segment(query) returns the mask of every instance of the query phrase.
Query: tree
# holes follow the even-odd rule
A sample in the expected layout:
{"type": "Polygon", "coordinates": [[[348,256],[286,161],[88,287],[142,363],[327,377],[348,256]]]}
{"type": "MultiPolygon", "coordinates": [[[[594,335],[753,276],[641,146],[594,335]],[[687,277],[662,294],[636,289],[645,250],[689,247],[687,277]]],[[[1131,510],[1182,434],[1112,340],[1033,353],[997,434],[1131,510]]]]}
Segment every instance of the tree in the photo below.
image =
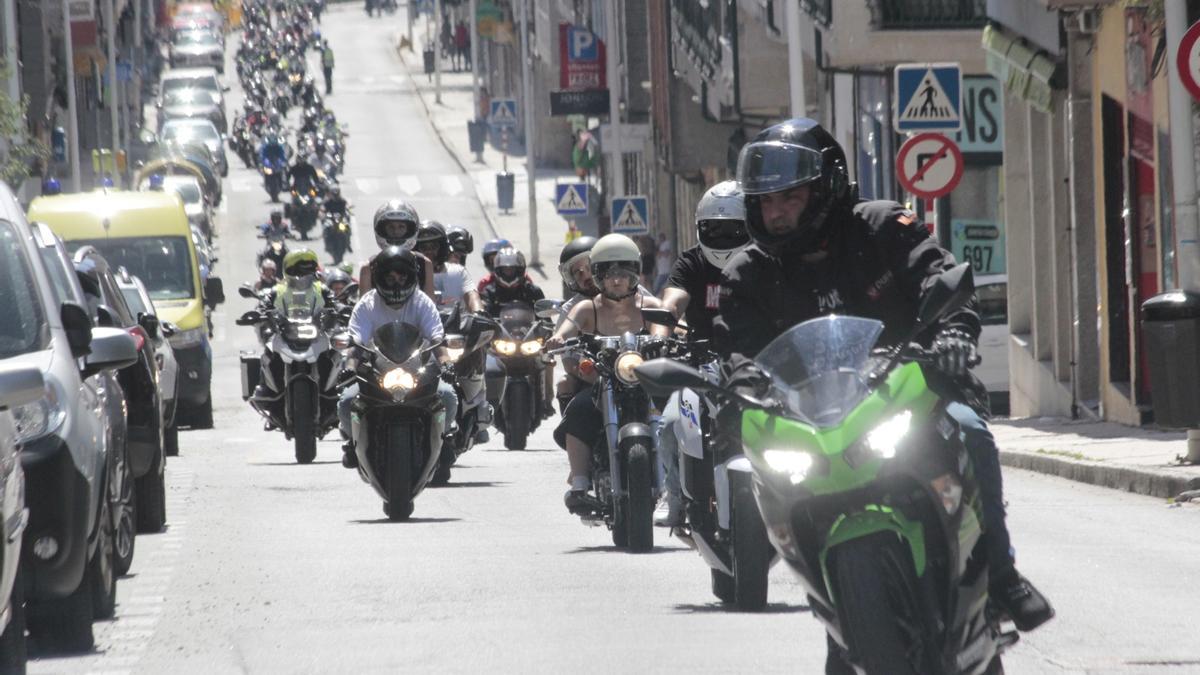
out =
{"type": "MultiPolygon", "coordinates": [[[[49,156],[49,150],[44,142],[30,134],[27,118],[28,97],[24,96],[19,100],[14,101],[5,92],[0,92],[0,180],[17,189],[33,172],[34,167],[45,163],[49,156]]],[[[0,80],[6,79],[10,71],[7,65],[0,61],[0,80]]]]}

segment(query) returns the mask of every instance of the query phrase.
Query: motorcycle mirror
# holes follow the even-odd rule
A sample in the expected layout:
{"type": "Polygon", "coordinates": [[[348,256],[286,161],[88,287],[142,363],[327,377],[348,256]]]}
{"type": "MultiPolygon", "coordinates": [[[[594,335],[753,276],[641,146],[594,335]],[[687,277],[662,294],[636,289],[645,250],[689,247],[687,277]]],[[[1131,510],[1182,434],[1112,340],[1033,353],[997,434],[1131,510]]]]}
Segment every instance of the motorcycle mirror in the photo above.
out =
{"type": "Polygon", "coordinates": [[[343,300],[352,296],[359,291],[359,286],[357,283],[351,282],[338,294],[337,299],[343,300]]]}
{"type": "Polygon", "coordinates": [[[555,319],[561,312],[561,301],[549,299],[543,299],[535,301],[534,306],[535,316],[542,319],[555,319]]]}
{"type": "Polygon", "coordinates": [[[662,325],[674,329],[679,322],[669,310],[661,308],[641,308],[641,314],[643,319],[647,324],[662,325]]]}
{"type": "Polygon", "coordinates": [[[974,295],[973,269],[969,263],[963,263],[939,274],[934,283],[926,292],[918,311],[918,323],[925,327],[934,324],[943,316],[964,306],[974,295]]]}
{"type": "Polygon", "coordinates": [[[673,360],[664,358],[659,358],[648,361],[634,369],[639,382],[645,391],[652,396],[668,396],[678,389],[689,388],[699,391],[709,390],[716,387],[700,371],[673,360]]]}
{"type": "Polygon", "coordinates": [[[245,298],[252,299],[258,299],[258,294],[253,290],[246,285],[239,286],[238,292],[240,296],[245,298]]]}
{"type": "Polygon", "coordinates": [[[241,326],[248,326],[255,325],[262,322],[265,317],[260,312],[253,310],[243,313],[239,318],[235,320],[235,324],[241,326]]]}

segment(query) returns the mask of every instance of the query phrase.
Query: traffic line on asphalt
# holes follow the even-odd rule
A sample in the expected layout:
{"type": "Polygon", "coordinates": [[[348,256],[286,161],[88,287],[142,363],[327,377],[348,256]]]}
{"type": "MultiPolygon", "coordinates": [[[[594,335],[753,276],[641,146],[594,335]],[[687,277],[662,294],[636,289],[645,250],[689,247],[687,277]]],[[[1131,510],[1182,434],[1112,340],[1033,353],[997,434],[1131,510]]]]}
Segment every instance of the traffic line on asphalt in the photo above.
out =
{"type": "Polygon", "coordinates": [[[407,195],[413,195],[419,192],[422,187],[420,179],[416,176],[410,175],[399,175],[396,179],[399,189],[407,195]]]}
{"type": "Polygon", "coordinates": [[[446,175],[441,178],[442,191],[453,197],[458,195],[463,191],[463,187],[460,178],[454,175],[446,175]]]}

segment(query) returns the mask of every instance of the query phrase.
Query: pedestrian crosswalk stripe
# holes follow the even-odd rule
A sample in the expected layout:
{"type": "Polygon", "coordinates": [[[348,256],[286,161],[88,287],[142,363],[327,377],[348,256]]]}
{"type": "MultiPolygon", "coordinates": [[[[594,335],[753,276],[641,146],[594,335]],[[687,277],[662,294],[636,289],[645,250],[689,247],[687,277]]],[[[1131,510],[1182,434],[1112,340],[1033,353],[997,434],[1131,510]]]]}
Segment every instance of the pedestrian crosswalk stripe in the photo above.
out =
{"type": "MultiPolygon", "coordinates": [[[[339,177],[343,190],[348,190],[367,195],[397,193],[410,197],[445,197],[452,198],[469,196],[471,184],[481,181],[486,186],[493,175],[489,171],[486,175],[438,174],[381,176],[339,177]]],[[[226,186],[227,193],[265,193],[262,180],[250,177],[235,177],[231,176],[226,186]]],[[[226,213],[229,207],[223,201],[217,212],[226,213]]],[[[236,209],[238,204],[234,204],[231,208],[236,209]]]]}
{"type": "Polygon", "coordinates": [[[442,189],[444,193],[450,196],[456,196],[463,191],[462,185],[459,176],[447,175],[442,177],[441,182],[442,189]]]}
{"type": "Polygon", "coordinates": [[[375,192],[378,186],[378,182],[376,179],[368,178],[359,178],[355,180],[355,184],[359,192],[366,194],[371,194],[375,192]]]}
{"type": "Polygon", "coordinates": [[[396,176],[398,185],[400,190],[409,195],[417,194],[421,189],[421,181],[417,176],[407,175],[396,176]]]}

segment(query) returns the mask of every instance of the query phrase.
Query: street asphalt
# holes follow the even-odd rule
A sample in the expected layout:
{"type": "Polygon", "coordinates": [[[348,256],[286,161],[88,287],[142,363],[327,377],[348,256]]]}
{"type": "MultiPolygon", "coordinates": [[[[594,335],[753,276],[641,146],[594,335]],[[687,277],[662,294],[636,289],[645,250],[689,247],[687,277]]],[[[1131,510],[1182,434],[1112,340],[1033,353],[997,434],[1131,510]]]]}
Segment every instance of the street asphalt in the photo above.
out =
{"type": "MultiPolygon", "coordinates": [[[[180,433],[181,455],[168,463],[170,526],[164,534],[139,537],[131,575],[119,581],[117,619],[97,624],[97,651],[76,658],[33,654],[31,673],[628,672],[823,672],[825,641],[798,585],[781,565],[772,571],[769,609],[756,615],[727,611],[711,597],[708,569],[696,554],[658,529],[654,554],[632,555],[613,550],[607,530],[584,527],[562,507],[567,462],[549,436],[556,419],[543,424],[523,452],[506,452],[497,438],[461,458],[449,487],[428,490],[418,498],[412,522],[389,523],[373,490],[339,465],[340,449],[334,433],[320,443],[316,463],[299,467],[281,432],[264,432],[261,419],[241,400],[237,351],[257,346],[252,330],[233,323],[251,304],[231,291],[254,276],[255,228],[272,209],[254,171],[234,166],[220,218],[219,274],[230,298],[216,315],[214,390],[217,428],[180,433]]],[[[1190,622],[1200,596],[1200,509],[1010,469],[1006,474],[1010,520],[1020,568],[1056,602],[1058,618],[1021,641],[1005,658],[1009,673],[1200,673],[1200,646],[1190,622]]],[[[389,196],[409,197],[423,216],[472,228],[479,247],[488,230],[470,184],[433,133],[391,46],[404,17],[368,20],[357,3],[331,8],[321,29],[338,54],[332,107],[351,130],[344,192],[357,211],[356,258],[375,250],[369,216],[389,196]]]]}

